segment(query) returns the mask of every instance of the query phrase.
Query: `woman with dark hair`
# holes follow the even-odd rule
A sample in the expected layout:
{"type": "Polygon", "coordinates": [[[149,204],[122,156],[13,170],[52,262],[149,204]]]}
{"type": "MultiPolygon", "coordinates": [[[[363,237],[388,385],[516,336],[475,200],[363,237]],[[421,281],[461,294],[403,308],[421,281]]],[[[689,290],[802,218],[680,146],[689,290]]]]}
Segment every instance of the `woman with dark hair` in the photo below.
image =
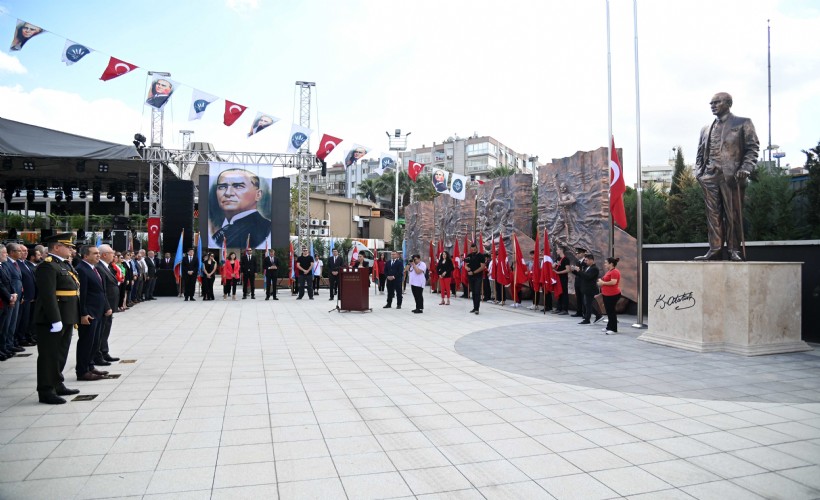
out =
{"type": "Polygon", "coordinates": [[[386,276],[385,272],[386,264],[385,256],[383,253],[379,258],[374,261],[374,277],[378,282],[378,290],[380,294],[384,294],[385,287],[386,283],[386,276]]]}
{"type": "Polygon", "coordinates": [[[604,263],[605,275],[596,282],[600,286],[608,320],[606,328],[601,330],[607,335],[617,333],[617,316],[615,308],[619,298],[621,297],[621,291],[619,287],[621,279],[620,273],[616,268],[620,258],[608,257],[604,263]]]}
{"type": "Polygon", "coordinates": [[[441,301],[438,305],[450,305],[451,289],[451,283],[454,266],[452,259],[447,251],[443,251],[440,256],[436,268],[440,281],[440,285],[441,301]]]}
{"type": "Polygon", "coordinates": [[[215,274],[217,269],[217,264],[215,259],[213,253],[209,252],[203,261],[202,270],[203,277],[202,278],[203,300],[215,300],[213,291],[215,278],[215,274]]]}
{"type": "Polygon", "coordinates": [[[240,263],[237,259],[235,252],[231,252],[222,267],[221,273],[223,289],[223,300],[227,300],[228,295],[232,295],[232,300],[236,300],[236,287],[240,277],[240,263]]]}
{"type": "Polygon", "coordinates": [[[12,51],[20,51],[26,42],[33,37],[42,33],[44,29],[27,22],[20,22],[16,27],[14,37],[10,49],[12,51]]]}

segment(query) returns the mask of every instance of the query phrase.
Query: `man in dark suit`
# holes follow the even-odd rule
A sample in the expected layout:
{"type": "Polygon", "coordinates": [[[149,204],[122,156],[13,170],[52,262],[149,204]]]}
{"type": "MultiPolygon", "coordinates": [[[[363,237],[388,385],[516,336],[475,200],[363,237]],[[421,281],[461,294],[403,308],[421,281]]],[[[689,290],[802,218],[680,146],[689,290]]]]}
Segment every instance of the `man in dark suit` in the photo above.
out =
{"type": "MultiPolygon", "coordinates": [[[[594,257],[591,253],[586,253],[583,263],[583,267],[576,266],[578,272],[577,276],[581,279],[581,292],[583,296],[584,310],[584,315],[583,320],[578,324],[590,324],[591,316],[593,312],[593,306],[594,298],[598,291],[597,281],[600,273],[599,270],[595,264],[594,257]]],[[[602,318],[601,314],[595,311],[595,322],[597,322],[602,318]]]]}
{"type": "Polygon", "coordinates": [[[211,236],[208,247],[223,247],[223,241],[227,240],[227,247],[242,248],[246,246],[257,248],[263,245],[271,233],[271,220],[264,217],[257,209],[263,194],[258,176],[244,169],[234,168],[222,171],[218,177],[210,201],[213,207],[219,207],[212,214],[213,221],[218,229],[211,236]]]}
{"type": "Polygon", "coordinates": [[[251,248],[249,247],[242,256],[240,260],[240,268],[243,292],[243,299],[246,299],[249,294],[251,299],[255,299],[255,277],[257,270],[257,262],[251,248]]]}
{"type": "Polygon", "coordinates": [[[34,279],[33,268],[29,267],[27,260],[28,254],[28,248],[24,245],[17,245],[18,257],[17,264],[22,276],[22,294],[18,314],[17,325],[15,333],[15,344],[20,350],[24,347],[33,345],[29,340],[29,333],[32,309],[31,308],[36,295],[36,288],[34,279]]]}
{"type": "Polygon", "coordinates": [[[71,233],[58,233],[42,240],[48,247],[48,254],[36,268],[35,279],[39,294],[34,306],[35,330],[38,340],[37,379],[37,389],[40,403],[49,404],[62,404],[66,402],[61,396],[80,393],[76,390],[65,387],[62,372],[65,366],[71,342],[72,333],[75,325],[79,320],[79,279],[69,260],[74,247],[71,233]]]}
{"type": "Polygon", "coordinates": [[[332,255],[329,259],[327,264],[328,270],[330,292],[330,296],[329,300],[334,300],[334,296],[339,293],[339,274],[344,265],[344,261],[338,253],[338,251],[335,247],[332,251],[332,255]]]}
{"type": "Polygon", "coordinates": [[[180,273],[183,284],[183,290],[185,301],[195,301],[194,295],[195,293],[195,286],[199,269],[199,263],[194,254],[195,248],[191,248],[187,251],[187,255],[182,258],[180,273]]]}
{"type": "Polygon", "coordinates": [[[19,297],[13,290],[9,273],[9,265],[8,252],[5,245],[0,244],[0,307],[0,337],[0,362],[17,355],[15,351],[7,351],[5,345],[5,334],[11,314],[12,307],[17,301],[19,297]]]}
{"type": "Polygon", "coordinates": [[[266,296],[265,300],[269,300],[272,296],[274,300],[278,300],[277,296],[277,283],[278,269],[281,264],[279,259],[277,258],[273,249],[269,249],[269,254],[264,259],[263,266],[266,279],[266,296]]]}
{"type": "Polygon", "coordinates": [[[401,309],[402,299],[402,284],[404,272],[404,261],[398,256],[398,252],[392,250],[390,259],[385,264],[385,269],[387,292],[388,292],[386,305],[383,308],[391,308],[392,301],[395,294],[397,306],[396,309],[401,309]]]}
{"type": "Polygon", "coordinates": [[[174,260],[169,252],[165,252],[164,256],[159,262],[159,269],[164,269],[173,270],[174,264],[174,260]]]}
{"type": "Polygon", "coordinates": [[[115,254],[114,250],[108,245],[99,246],[100,260],[95,266],[103,280],[105,288],[107,304],[107,308],[111,310],[111,314],[105,314],[102,319],[102,325],[99,339],[99,343],[95,345],[93,361],[94,365],[99,366],[107,366],[120,359],[109,355],[109,341],[113,318],[113,313],[117,310],[117,306],[119,301],[119,294],[118,283],[114,272],[110,267],[115,254]]]}
{"type": "Polygon", "coordinates": [[[157,272],[157,263],[155,255],[153,251],[148,251],[144,261],[147,267],[145,287],[144,292],[145,300],[155,300],[153,295],[156,284],[157,272]]]}
{"type": "Polygon", "coordinates": [[[742,261],[741,248],[743,237],[743,227],[742,206],[748,177],[756,166],[759,152],[759,143],[753,123],[750,119],[733,115],[730,111],[733,101],[730,94],[722,92],[714,95],[710,103],[712,113],[716,116],[715,120],[701,130],[695,165],[696,177],[704,192],[707,220],[709,251],[694,260],[723,260],[722,249],[725,242],[731,261],[742,261]]]}
{"type": "Polygon", "coordinates": [[[92,381],[102,379],[109,372],[97,370],[93,362],[93,358],[96,353],[95,346],[99,347],[104,315],[110,315],[112,311],[108,304],[105,287],[105,282],[96,267],[100,259],[100,250],[94,246],[83,246],[80,252],[82,259],[76,270],[78,276],[80,289],[79,308],[80,321],[78,329],[78,340],[76,350],[76,365],[75,369],[78,381],[92,381]]]}
{"type": "Polygon", "coordinates": [[[7,248],[8,254],[6,270],[10,280],[12,292],[16,295],[16,300],[9,305],[8,315],[5,320],[4,329],[3,349],[8,352],[13,352],[17,353],[25,351],[16,345],[15,334],[18,322],[21,300],[23,296],[23,289],[22,272],[18,260],[20,256],[19,248],[21,245],[14,243],[8,243],[7,248]]]}

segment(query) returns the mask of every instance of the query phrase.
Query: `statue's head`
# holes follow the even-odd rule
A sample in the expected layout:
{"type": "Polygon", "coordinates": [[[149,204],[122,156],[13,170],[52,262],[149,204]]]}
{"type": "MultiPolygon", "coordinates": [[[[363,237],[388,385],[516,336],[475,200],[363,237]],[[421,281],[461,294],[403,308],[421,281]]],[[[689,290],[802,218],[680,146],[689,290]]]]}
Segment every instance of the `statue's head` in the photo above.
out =
{"type": "Polygon", "coordinates": [[[728,113],[733,103],[731,95],[725,92],[720,92],[715,94],[710,101],[710,105],[713,115],[720,116],[728,113]]]}

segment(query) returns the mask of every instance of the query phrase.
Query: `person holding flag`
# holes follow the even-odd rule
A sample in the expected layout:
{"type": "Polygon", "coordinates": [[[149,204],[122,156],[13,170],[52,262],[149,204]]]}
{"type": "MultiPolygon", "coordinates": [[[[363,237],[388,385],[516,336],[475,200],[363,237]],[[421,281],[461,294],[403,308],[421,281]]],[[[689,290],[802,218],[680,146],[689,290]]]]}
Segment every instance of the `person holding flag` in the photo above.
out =
{"type": "Polygon", "coordinates": [[[517,308],[521,306],[521,294],[524,284],[528,282],[529,276],[527,270],[527,266],[523,258],[523,254],[518,241],[517,236],[514,232],[513,235],[513,241],[515,262],[513,280],[513,290],[514,300],[513,307],[517,308]]]}
{"type": "Polygon", "coordinates": [[[566,254],[565,247],[560,245],[557,247],[558,257],[558,261],[553,265],[554,273],[558,275],[559,283],[561,287],[561,291],[557,298],[557,305],[553,313],[559,315],[568,315],[569,306],[568,305],[568,296],[567,292],[568,288],[568,278],[570,261],[566,254]]]}
{"type": "MultiPolygon", "coordinates": [[[[181,266],[183,259],[184,252],[183,249],[183,244],[184,228],[180,235],[180,236],[173,264],[173,268],[175,279],[177,285],[181,285],[181,276],[182,278],[181,266]]],[[[126,265],[130,268],[130,252],[126,251],[125,253],[126,257],[125,261],[126,265]]]]}

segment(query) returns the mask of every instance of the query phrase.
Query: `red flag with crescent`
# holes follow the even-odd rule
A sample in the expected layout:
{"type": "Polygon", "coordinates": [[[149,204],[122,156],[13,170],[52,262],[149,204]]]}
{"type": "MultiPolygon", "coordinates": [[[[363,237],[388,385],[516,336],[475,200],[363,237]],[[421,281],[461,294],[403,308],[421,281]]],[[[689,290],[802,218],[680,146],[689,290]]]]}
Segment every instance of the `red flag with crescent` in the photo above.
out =
{"type": "Polygon", "coordinates": [[[620,161],[615,148],[614,137],[611,137],[611,144],[610,175],[610,210],[614,223],[623,229],[626,229],[627,223],[623,198],[626,188],[620,161]]]}
{"type": "Polygon", "coordinates": [[[114,57],[110,57],[108,65],[101,76],[99,80],[107,81],[118,77],[128,73],[138,68],[138,66],[128,63],[114,57]]]}
{"type": "Polygon", "coordinates": [[[324,160],[334,149],[339,144],[344,140],[335,137],[328,134],[323,134],[316,153],[316,157],[320,160],[324,160]]]}
{"type": "Polygon", "coordinates": [[[453,282],[457,285],[461,282],[461,267],[463,260],[460,253],[459,244],[458,238],[455,238],[455,243],[452,258],[454,262],[454,270],[452,274],[453,282]]]}
{"type": "Polygon", "coordinates": [[[247,108],[246,106],[243,106],[233,102],[226,100],[225,103],[225,110],[223,120],[224,125],[229,126],[233,125],[238,118],[242,115],[247,108]]]}
{"type": "Polygon", "coordinates": [[[507,256],[506,246],[504,245],[503,232],[499,236],[499,241],[497,261],[498,269],[497,282],[504,286],[510,285],[512,282],[512,278],[507,256]]]}
{"type": "Polygon", "coordinates": [[[159,252],[160,250],[159,240],[161,219],[158,217],[151,217],[147,219],[148,239],[148,250],[150,251],[159,252]]]}
{"type": "Polygon", "coordinates": [[[408,174],[411,179],[415,182],[418,176],[422,171],[425,165],[411,160],[408,163],[408,174]]]}
{"type": "Polygon", "coordinates": [[[541,279],[541,262],[539,244],[539,233],[537,229],[536,231],[535,243],[534,250],[534,255],[532,265],[532,271],[531,282],[533,291],[537,293],[541,288],[542,283],[541,279]]]}

